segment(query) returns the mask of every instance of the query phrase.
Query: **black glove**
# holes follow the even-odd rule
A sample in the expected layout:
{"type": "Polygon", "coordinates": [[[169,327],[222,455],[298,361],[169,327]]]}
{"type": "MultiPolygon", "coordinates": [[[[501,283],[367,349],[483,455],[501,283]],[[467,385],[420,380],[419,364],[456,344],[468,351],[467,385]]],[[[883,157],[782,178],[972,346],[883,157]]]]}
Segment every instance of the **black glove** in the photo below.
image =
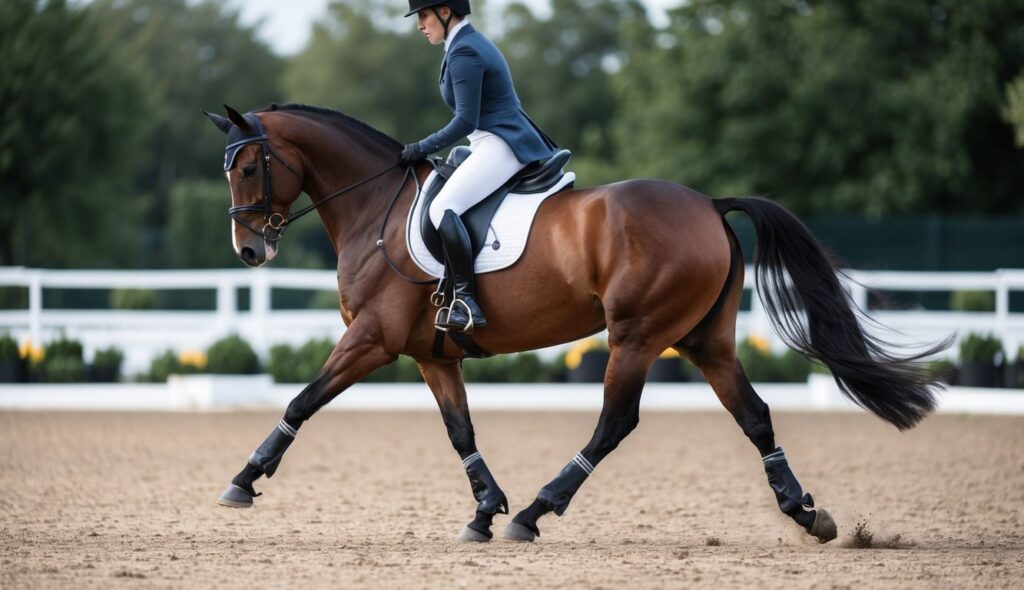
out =
{"type": "Polygon", "coordinates": [[[426,160],[426,156],[420,148],[418,143],[410,143],[403,148],[399,162],[403,166],[410,166],[420,164],[426,160]]]}

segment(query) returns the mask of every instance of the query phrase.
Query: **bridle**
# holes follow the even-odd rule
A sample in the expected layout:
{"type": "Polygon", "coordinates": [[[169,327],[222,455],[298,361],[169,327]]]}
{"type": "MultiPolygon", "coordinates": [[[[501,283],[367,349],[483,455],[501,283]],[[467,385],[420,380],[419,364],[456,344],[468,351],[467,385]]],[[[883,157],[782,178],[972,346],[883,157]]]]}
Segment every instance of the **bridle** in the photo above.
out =
{"type": "MultiPolygon", "coordinates": [[[[338,190],[286,217],[272,209],[271,157],[275,158],[300,181],[301,187],[305,179],[281,157],[269,144],[269,138],[259,118],[250,112],[243,116],[256,133],[230,143],[225,148],[224,171],[232,169],[239,150],[246,145],[260,143],[263,154],[263,201],[259,204],[232,206],[228,209],[229,216],[244,227],[267,241],[276,241],[280,239],[286,226],[329,201],[353,190],[378,178],[400,165],[400,161],[391,165],[371,176],[338,190]],[[257,230],[239,218],[239,214],[249,212],[264,212],[264,225],[261,231],[257,230]]],[[[424,285],[440,283],[438,279],[418,280],[407,275],[392,261],[384,246],[384,236],[388,220],[399,197],[411,177],[416,185],[416,193],[420,191],[420,183],[413,166],[408,166],[398,187],[387,208],[376,245],[383,255],[390,268],[403,279],[413,284],[424,285]]]]}
{"type": "MultiPolygon", "coordinates": [[[[269,138],[258,116],[248,112],[244,117],[251,127],[256,130],[255,134],[230,143],[226,146],[224,170],[228,171],[233,168],[238,151],[246,145],[259,143],[262,149],[263,187],[262,203],[228,207],[228,214],[236,222],[267,241],[279,241],[286,226],[331,200],[378,178],[399,165],[396,163],[367,178],[345,187],[305,207],[286,216],[273,210],[271,156],[277,160],[300,181],[300,187],[304,182],[304,177],[285,161],[269,144],[269,138]],[[264,216],[264,225],[260,231],[241,219],[240,213],[262,212],[264,216]]],[[[406,174],[398,190],[399,194],[406,183],[408,174],[406,174]]]]}

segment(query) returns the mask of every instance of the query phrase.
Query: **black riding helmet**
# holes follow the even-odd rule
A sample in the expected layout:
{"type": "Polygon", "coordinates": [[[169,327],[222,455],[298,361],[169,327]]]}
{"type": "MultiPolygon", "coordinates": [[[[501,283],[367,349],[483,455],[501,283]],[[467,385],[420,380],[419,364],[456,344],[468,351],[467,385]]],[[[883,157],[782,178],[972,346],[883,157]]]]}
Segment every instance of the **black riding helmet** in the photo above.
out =
{"type": "Polygon", "coordinates": [[[437,7],[447,4],[453,13],[461,17],[471,14],[470,5],[469,0],[409,0],[409,11],[404,15],[407,17],[417,13],[424,8],[437,7]]]}

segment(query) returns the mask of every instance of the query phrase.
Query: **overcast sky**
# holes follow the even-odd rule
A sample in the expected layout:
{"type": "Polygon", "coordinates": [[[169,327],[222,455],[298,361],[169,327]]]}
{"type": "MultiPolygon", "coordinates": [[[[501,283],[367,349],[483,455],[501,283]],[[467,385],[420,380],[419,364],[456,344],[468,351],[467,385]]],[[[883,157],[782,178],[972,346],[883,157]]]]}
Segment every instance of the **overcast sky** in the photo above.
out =
{"type": "MultiPolygon", "coordinates": [[[[260,36],[265,40],[280,54],[288,55],[299,51],[305,44],[308,38],[310,24],[324,14],[330,0],[230,0],[231,4],[240,8],[243,23],[248,25],[263,19],[263,23],[259,29],[260,36]]],[[[663,18],[665,9],[679,5],[682,0],[642,0],[648,7],[654,21],[659,22],[663,18]]],[[[540,15],[548,14],[549,8],[549,0],[523,0],[525,4],[529,5],[540,15]]],[[[490,0],[490,4],[500,4],[503,0],[490,0]]]]}

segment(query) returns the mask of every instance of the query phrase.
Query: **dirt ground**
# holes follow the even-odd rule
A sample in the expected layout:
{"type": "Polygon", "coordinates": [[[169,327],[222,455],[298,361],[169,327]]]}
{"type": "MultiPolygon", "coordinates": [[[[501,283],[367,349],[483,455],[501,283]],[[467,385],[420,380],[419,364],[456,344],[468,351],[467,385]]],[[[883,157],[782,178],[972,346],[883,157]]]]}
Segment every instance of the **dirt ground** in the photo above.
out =
{"type": "MultiPolygon", "coordinates": [[[[777,437],[802,483],[839,523],[839,539],[820,546],[777,511],[756,452],[725,413],[646,413],[638,430],[598,467],[563,517],[547,516],[540,521],[542,536],[534,543],[459,544],[453,539],[475,508],[466,478],[437,413],[323,413],[304,426],[274,478],[256,483],[264,494],[249,511],[216,506],[216,497],[279,418],[278,413],[0,413],[0,588],[98,587],[107,588],[523,588],[546,587],[616,588],[743,587],[772,588],[1019,588],[1024,580],[1024,417],[935,416],[905,435],[866,414],[777,413],[774,420],[777,437]],[[851,539],[859,522],[873,535],[874,548],[855,548],[851,539]]],[[[597,416],[587,413],[477,413],[475,420],[479,448],[517,511],[588,441],[597,416]]],[[[510,517],[499,516],[496,529],[500,534],[510,517]]]]}

